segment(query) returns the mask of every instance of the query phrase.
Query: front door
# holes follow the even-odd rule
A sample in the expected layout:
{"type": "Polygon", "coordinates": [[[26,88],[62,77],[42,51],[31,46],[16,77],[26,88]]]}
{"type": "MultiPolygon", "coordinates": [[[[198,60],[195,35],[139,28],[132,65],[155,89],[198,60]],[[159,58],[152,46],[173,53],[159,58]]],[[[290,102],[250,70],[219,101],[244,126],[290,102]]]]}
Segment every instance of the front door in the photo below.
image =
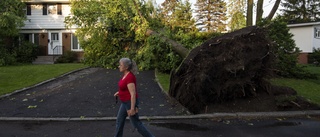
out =
{"type": "Polygon", "coordinates": [[[48,44],[48,54],[51,55],[61,55],[62,53],[61,36],[59,32],[57,32],[51,31],[53,32],[49,32],[49,39],[50,37],[48,44]]]}

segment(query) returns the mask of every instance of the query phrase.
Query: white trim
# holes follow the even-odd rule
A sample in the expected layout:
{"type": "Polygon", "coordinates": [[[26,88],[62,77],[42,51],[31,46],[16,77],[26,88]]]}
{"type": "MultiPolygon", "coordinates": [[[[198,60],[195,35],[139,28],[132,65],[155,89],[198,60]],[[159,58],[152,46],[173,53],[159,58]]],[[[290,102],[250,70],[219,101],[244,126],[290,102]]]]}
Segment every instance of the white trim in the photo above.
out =
{"type": "Polygon", "coordinates": [[[19,33],[48,33],[48,31],[58,31],[64,33],[75,33],[76,29],[69,30],[61,29],[63,30],[49,29],[29,29],[31,30],[27,29],[23,29],[25,30],[20,30],[19,33]]]}
{"type": "Polygon", "coordinates": [[[289,24],[286,26],[290,28],[291,27],[300,27],[309,26],[320,25],[320,22],[313,22],[309,23],[305,23],[293,24],[289,24]]]}

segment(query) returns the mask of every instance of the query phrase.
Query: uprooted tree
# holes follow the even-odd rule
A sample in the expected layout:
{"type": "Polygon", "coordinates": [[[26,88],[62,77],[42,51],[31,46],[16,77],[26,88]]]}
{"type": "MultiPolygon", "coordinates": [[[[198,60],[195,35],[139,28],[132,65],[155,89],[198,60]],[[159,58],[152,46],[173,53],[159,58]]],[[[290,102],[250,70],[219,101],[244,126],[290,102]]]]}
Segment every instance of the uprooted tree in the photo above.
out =
{"type": "Polygon", "coordinates": [[[254,96],[260,92],[269,92],[270,84],[265,80],[271,73],[271,65],[273,61],[273,55],[271,51],[273,44],[267,37],[264,29],[255,27],[248,27],[243,29],[218,37],[209,40],[192,50],[182,63],[180,67],[171,74],[169,94],[194,113],[198,113],[203,112],[204,108],[211,103],[215,103],[233,99],[254,96]]]}
{"type": "Polygon", "coordinates": [[[110,66],[116,66],[112,63],[119,61],[117,60],[124,55],[129,55],[126,53],[137,51],[131,49],[130,42],[135,41],[142,41],[147,36],[153,35],[170,44],[170,48],[184,59],[179,68],[172,72],[169,94],[194,113],[201,113],[204,107],[213,103],[222,102],[229,100],[254,96],[262,92],[272,93],[270,84],[265,80],[270,74],[273,57],[272,51],[273,43],[267,38],[265,29],[257,27],[250,27],[211,39],[191,51],[177,42],[166,37],[150,25],[152,19],[147,16],[149,15],[141,11],[146,9],[145,5],[136,0],[126,1],[128,0],[120,0],[116,1],[112,0],[88,1],[71,0],[73,16],[66,18],[66,24],[70,27],[76,25],[80,27],[77,31],[81,46],[85,50],[86,60],[95,63],[103,63],[110,66]]]}

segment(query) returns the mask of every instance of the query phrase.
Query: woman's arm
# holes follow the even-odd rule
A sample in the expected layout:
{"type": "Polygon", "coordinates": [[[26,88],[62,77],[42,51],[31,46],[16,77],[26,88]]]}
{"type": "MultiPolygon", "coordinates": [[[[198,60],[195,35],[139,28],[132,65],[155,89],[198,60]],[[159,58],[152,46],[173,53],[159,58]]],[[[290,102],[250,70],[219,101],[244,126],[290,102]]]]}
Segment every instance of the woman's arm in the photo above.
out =
{"type": "Polygon", "coordinates": [[[129,83],[127,86],[131,96],[131,107],[129,111],[128,109],[128,115],[131,116],[135,115],[136,111],[135,112],[136,97],[136,92],[135,88],[136,90],[135,85],[134,83],[129,83]]]}

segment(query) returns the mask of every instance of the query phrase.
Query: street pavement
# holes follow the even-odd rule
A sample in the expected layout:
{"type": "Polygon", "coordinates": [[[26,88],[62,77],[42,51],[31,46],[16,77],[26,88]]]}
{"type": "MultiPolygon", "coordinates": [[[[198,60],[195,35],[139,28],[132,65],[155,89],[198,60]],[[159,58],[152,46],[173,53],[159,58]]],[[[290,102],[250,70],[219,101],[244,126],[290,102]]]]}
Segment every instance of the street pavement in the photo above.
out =
{"type": "MultiPolygon", "coordinates": [[[[53,79],[19,91],[0,97],[0,137],[112,137],[115,130],[115,117],[119,103],[116,105],[112,93],[117,90],[117,82],[121,75],[115,70],[109,70],[98,68],[89,68],[70,73],[61,77],[53,79]]],[[[139,90],[142,100],[141,107],[139,111],[142,120],[146,127],[157,137],[318,137],[320,134],[320,110],[302,111],[274,112],[253,112],[221,113],[192,115],[183,107],[168,97],[161,90],[155,79],[153,70],[140,73],[137,77],[140,81],[139,90]]],[[[124,137],[140,137],[139,133],[133,129],[128,119],[124,131],[124,137]]]]}
{"type": "MultiPolygon", "coordinates": [[[[280,118],[276,119],[253,119],[249,120],[239,119],[184,119],[158,120],[143,120],[146,127],[157,137],[318,137],[320,133],[320,123],[319,119],[301,118],[280,118]]],[[[112,137],[115,130],[115,120],[102,120],[100,121],[0,121],[0,136],[3,137],[112,137]]],[[[127,121],[124,130],[124,137],[140,137],[139,133],[131,127],[129,120],[127,121]]]]}

